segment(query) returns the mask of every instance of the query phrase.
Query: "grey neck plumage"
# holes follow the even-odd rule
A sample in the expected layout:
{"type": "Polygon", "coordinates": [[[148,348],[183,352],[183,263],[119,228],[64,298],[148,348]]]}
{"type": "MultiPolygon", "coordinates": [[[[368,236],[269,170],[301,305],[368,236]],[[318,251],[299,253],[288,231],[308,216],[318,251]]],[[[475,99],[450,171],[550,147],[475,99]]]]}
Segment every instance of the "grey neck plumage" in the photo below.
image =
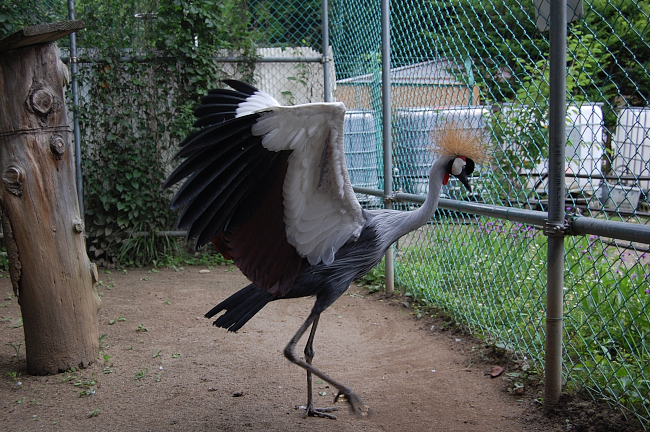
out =
{"type": "Polygon", "coordinates": [[[427,196],[423,205],[416,210],[410,212],[406,212],[397,227],[397,233],[395,231],[396,239],[413,231],[419,228],[428,222],[433,216],[438,206],[439,199],[444,176],[449,162],[454,158],[450,156],[441,156],[436,159],[430,171],[429,180],[429,188],[427,196]]]}

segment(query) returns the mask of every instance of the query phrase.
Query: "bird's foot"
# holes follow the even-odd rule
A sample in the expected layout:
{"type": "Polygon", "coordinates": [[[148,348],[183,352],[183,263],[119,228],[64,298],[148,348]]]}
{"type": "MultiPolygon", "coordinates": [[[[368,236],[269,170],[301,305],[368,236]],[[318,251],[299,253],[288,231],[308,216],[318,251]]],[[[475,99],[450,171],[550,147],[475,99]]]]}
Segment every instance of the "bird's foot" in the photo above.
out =
{"type": "Polygon", "coordinates": [[[365,404],[359,396],[355,393],[350,390],[347,392],[340,390],[334,399],[334,404],[341,398],[345,398],[350,405],[353,412],[358,416],[364,417],[369,415],[369,406],[365,404]]]}
{"type": "Polygon", "coordinates": [[[334,415],[329,413],[340,410],[340,407],[316,408],[312,405],[314,404],[310,404],[303,408],[306,410],[306,417],[312,416],[314,417],[327,418],[335,420],[338,418],[334,415]]]}

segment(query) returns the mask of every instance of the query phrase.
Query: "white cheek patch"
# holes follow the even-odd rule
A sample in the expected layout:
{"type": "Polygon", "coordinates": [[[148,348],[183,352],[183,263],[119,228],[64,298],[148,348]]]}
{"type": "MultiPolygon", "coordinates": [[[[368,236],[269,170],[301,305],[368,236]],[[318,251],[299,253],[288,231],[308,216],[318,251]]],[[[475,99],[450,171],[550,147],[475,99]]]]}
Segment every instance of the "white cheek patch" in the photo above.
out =
{"type": "Polygon", "coordinates": [[[456,158],[453,163],[452,165],[451,172],[453,175],[458,176],[462,171],[462,170],[466,165],[466,161],[460,158],[456,158]]]}

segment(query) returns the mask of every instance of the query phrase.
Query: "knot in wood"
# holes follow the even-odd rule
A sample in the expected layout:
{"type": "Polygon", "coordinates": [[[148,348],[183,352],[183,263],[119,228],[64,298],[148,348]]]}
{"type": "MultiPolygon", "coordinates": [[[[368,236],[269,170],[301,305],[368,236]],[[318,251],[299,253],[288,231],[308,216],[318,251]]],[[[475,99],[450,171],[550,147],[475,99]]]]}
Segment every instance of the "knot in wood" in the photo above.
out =
{"type": "Polygon", "coordinates": [[[22,195],[23,189],[22,179],[24,178],[24,172],[20,166],[14,164],[10,164],[3,172],[2,179],[5,184],[6,190],[13,194],[18,196],[22,195]]]}
{"type": "Polygon", "coordinates": [[[83,233],[84,231],[84,227],[85,227],[84,223],[82,219],[78,217],[74,217],[76,218],[73,218],[73,225],[75,230],[79,233],[83,233]]]}
{"type": "Polygon", "coordinates": [[[60,160],[65,152],[66,143],[64,138],[60,135],[56,134],[51,137],[50,142],[50,149],[52,153],[57,160],[60,160]]]}
{"type": "Polygon", "coordinates": [[[45,88],[41,88],[31,93],[30,104],[35,113],[43,115],[47,115],[50,111],[54,103],[54,96],[49,89],[45,88]]]}
{"type": "Polygon", "coordinates": [[[93,284],[97,283],[99,280],[97,265],[94,263],[90,263],[89,268],[93,284]]]}

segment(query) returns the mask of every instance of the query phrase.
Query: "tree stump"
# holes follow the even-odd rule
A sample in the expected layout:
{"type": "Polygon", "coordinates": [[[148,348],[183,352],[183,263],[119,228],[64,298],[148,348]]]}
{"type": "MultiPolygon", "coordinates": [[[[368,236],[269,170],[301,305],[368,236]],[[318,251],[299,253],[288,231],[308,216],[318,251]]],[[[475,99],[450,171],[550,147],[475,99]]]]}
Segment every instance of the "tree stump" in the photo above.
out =
{"type": "Polygon", "coordinates": [[[2,209],[2,221],[10,266],[11,281],[22,311],[28,373],[38,375],[59,373],[74,367],[85,367],[97,360],[99,347],[97,313],[101,302],[94,290],[90,262],[87,256],[76,190],[74,158],[63,90],[65,75],[54,41],[84,26],[79,20],[47,25],[29,27],[0,41],[0,161],[0,202],[2,209]]]}

